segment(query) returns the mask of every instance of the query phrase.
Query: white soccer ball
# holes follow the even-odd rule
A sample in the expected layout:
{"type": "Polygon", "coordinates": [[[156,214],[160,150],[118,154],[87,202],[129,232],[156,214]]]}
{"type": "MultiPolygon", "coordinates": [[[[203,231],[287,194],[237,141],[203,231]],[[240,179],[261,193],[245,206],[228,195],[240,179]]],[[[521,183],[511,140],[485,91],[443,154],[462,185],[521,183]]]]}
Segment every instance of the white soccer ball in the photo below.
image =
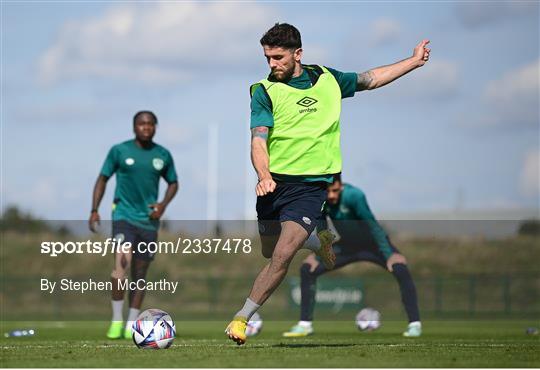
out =
{"type": "Polygon", "coordinates": [[[365,308],[360,310],[356,316],[356,324],[359,330],[364,331],[372,331],[378,329],[381,325],[380,319],[381,317],[380,313],[376,310],[371,308],[365,308]]]}
{"type": "Polygon", "coordinates": [[[259,334],[262,329],[263,323],[263,321],[261,317],[258,313],[255,313],[248,322],[247,324],[246,331],[246,335],[249,337],[255,336],[255,335],[259,334]]]}
{"type": "Polygon", "coordinates": [[[157,309],[149,309],[142,312],[134,322],[132,328],[132,337],[134,342],[138,348],[149,349],[165,349],[170,347],[175,337],[175,325],[170,315],[164,311],[157,309]]]}

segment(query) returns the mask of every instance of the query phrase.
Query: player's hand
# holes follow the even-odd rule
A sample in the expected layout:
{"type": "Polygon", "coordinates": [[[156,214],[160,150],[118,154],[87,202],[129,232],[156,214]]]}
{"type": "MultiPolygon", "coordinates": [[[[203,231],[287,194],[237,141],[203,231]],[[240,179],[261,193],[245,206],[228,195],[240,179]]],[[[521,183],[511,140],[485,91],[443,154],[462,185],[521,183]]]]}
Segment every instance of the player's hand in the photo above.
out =
{"type": "Polygon", "coordinates": [[[258,181],[256,188],[256,192],[257,196],[264,196],[274,191],[276,187],[276,183],[271,177],[269,178],[265,178],[258,181]]]}
{"type": "Polygon", "coordinates": [[[413,59],[419,62],[419,66],[423,66],[429,59],[431,49],[428,48],[427,45],[430,41],[426,39],[423,39],[415,48],[413,54],[413,59]]]}
{"type": "Polygon", "coordinates": [[[387,263],[387,269],[391,272],[393,272],[393,265],[396,264],[407,264],[406,258],[401,254],[397,253],[394,253],[388,258],[387,263]]]}
{"type": "Polygon", "coordinates": [[[98,212],[97,211],[93,211],[92,213],[91,211],[90,217],[88,222],[89,228],[91,232],[96,233],[96,226],[99,226],[100,224],[100,217],[98,212]]]}
{"type": "Polygon", "coordinates": [[[150,219],[153,220],[159,220],[162,216],[165,210],[165,206],[161,203],[156,203],[148,205],[150,206],[148,207],[154,210],[153,211],[149,216],[150,219]]]}

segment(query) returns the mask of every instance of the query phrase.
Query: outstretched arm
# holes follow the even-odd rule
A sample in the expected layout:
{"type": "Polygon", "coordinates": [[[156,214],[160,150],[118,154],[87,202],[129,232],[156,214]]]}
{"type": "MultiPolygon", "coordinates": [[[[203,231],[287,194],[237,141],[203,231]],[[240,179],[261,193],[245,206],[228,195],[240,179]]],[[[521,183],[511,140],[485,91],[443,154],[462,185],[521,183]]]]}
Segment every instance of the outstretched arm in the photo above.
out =
{"type": "Polygon", "coordinates": [[[356,91],[369,90],[375,89],[385,85],[397,79],[415,69],[424,65],[429,59],[430,49],[426,47],[430,40],[422,40],[415,48],[412,56],[408,58],[393,64],[379,67],[358,74],[356,91]]]}
{"type": "Polygon", "coordinates": [[[251,150],[251,159],[259,180],[256,189],[257,196],[263,196],[275,190],[276,184],[273,180],[269,170],[269,157],[267,147],[267,143],[269,128],[264,126],[259,126],[252,129],[251,150]]]}

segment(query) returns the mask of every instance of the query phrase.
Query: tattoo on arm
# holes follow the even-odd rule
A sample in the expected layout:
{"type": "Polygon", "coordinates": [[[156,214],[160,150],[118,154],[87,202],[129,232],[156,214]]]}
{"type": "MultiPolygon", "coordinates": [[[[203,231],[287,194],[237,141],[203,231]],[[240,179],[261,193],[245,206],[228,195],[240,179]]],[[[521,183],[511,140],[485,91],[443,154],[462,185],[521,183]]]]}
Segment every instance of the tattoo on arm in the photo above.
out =
{"type": "Polygon", "coordinates": [[[368,89],[370,89],[372,83],[374,78],[374,73],[370,70],[367,71],[362,73],[358,73],[357,76],[357,82],[356,91],[360,91],[368,89]]]}
{"type": "Polygon", "coordinates": [[[264,126],[259,126],[252,129],[251,128],[252,138],[259,137],[267,141],[268,137],[269,128],[264,126]]]}

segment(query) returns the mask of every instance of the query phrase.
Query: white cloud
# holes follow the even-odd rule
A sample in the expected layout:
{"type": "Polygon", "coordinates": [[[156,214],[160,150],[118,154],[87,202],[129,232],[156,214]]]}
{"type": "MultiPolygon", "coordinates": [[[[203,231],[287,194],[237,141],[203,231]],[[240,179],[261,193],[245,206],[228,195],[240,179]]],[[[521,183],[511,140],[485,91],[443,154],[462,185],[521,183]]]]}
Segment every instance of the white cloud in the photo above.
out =
{"type": "Polygon", "coordinates": [[[520,184],[520,188],[523,194],[527,196],[540,196],[540,150],[530,150],[527,154],[524,160],[523,166],[521,171],[520,184]]]}
{"type": "Polygon", "coordinates": [[[467,28],[474,29],[493,24],[498,24],[512,20],[527,17],[538,17],[538,2],[514,1],[493,1],[491,2],[461,2],[456,5],[456,14],[459,21],[467,28]]]}
{"type": "Polygon", "coordinates": [[[372,30],[371,37],[371,42],[372,46],[381,46],[390,44],[396,42],[399,38],[402,31],[399,22],[396,20],[388,18],[381,18],[372,22],[370,29],[372,30]]]}
{"type": "Polygon", "coordinates": [[[513,103],[517,100],[521,100],[538,94],[539,84],[540,59],[538,61],[505,74],[501,79],[491,82],[486,89],[486,95],[489,100],[497,104],[504,104],[513,103]]]}
{"type": "Polygon", "coordinates": [[[538,127],[539,123],[539,97],[540,59],[530,64],[508,72],[500,78],[489,83],[486,87],[484,93],[484,100],[489,108],[490,114],[481,119],[480,123],[484,125],[495,126],[525,126],[538,127]]]}
{"type": "Polygon", "coordinates": [[[216,73],[231,73],[247,67],[251,59],[255,60],[254,51],[259,49],[258,40],[266,27],[272,25],[275,14],[265,5],[250,3],[219,2],[213,3],[181,2],[171,3],[114,5],[100,17],[64,23],[56,41],[41,57],[39,63],[39,77],[42,82],[53,83],[66,78],[76,78],[111,77],[147,83],[174,83],[195,77],[205,67],[215,68],[216,73]]]}

